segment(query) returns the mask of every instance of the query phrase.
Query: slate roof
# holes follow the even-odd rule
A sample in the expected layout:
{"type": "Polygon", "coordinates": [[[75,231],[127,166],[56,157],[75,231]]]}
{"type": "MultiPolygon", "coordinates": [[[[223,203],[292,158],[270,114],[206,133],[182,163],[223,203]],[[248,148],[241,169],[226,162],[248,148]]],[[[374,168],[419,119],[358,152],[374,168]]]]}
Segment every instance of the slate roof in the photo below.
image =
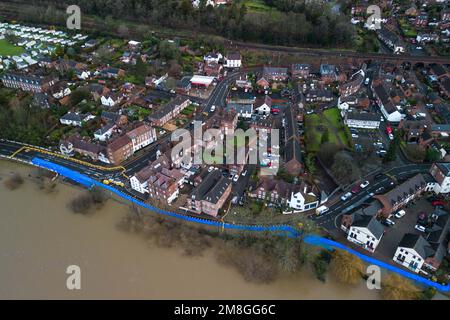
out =
{"type": "Polygon", "coordinates": [[[388,204],[392,206],[397,203],[403,201],[407,197],[412,194],[416,193],[417,190],[424,187],[426,183],[422,174],[418,174],[398,186],[387,193],[378,198],[385,199],[388,203],[388,204]]]}
{"type": "Polygon", "coordinates": [[[446,177],[449,177],[450,175],[450,162],[438,162],[440,163],[436,163],[436,165],[446,177]]]}
{"type": "Polygon", "coordinates": [[[381,238],[384,232],[384,227],[374,216],[365,215],[363,216],[353,222],[352,227],[358,227],[367,228],[377,239],[381,238]]]}
{"type": "Polygon", "coordinates": [[[286,163],[294,159],[301,163],[302,161],[301,146],[298,139],[297,123],[295,117],[294,112],[292,108],[288,107],[285,112],[286,120],[286,138],[285,153],[286,163]]]}
{"type": "Polygon", "coordinates": [[[434,255],[435,251],[427,241],[420,235],[412,234],[409,233],[404,235],[398,246],[401,247],[413,249],[424,259],[434,255]]]}
{"type": "Polygon", "coordinates": [[[220,170],[214,170],[206,176],[197,188],[195,188],[191,194],[191,198],[196,201],[205,200],[212,203],[216,203],[221,198],[223,194],[230,184],[230,180],[222,176],[220,170]]]}
{"type": "Polygon", "coordinates": [[[346,116],[347,116],[347,119],[357,120],[364,121],[375,121],[380,122],[380,118],[379,115],[372,113],[351,112],[348,112],[346,116]]]}

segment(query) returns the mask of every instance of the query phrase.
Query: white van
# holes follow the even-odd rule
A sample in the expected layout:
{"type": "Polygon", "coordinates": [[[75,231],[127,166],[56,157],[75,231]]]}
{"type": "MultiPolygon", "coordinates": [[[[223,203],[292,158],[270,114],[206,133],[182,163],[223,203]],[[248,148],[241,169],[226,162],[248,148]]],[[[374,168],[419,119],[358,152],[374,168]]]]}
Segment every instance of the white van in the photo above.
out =
{"type": "Polygon", "coordinates": [[[329,211],[329,208],[326,206],[322,206],[316,209],[316,214],[319,215],[319,216],[324,214],[329,211]]]}

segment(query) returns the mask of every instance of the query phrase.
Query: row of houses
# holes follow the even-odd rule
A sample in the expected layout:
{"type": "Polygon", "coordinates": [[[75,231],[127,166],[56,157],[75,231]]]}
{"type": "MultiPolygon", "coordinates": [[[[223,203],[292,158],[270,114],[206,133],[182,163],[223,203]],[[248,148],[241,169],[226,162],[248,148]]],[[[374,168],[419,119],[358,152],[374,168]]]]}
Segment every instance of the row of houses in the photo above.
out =
{"type": "Polygon", "coordinates": [[[61,140],[60,145],[60,150],[64,155],[72,156],[76,154],[76,153],[89,158],[94,161],[101,161],[109,164],[118,165],[132,156],[134,153],[156,141],[156,129],[144,123],[134,123],[131,129],[127,131],[123,134],[112,137],[104,144],[93,142],[89,140],[81,138],[79,135],[74,135],[61,140]]]}
{"type": "MultiPolygon", "coordinates": [[[[446,193],[450,192],[450,163],[434,163],[430,171],[430,175],[419,174],[411,178],[385,194],[376,195],[371,203],[358,209],[343,214],[341,222],[341,229],[347,233],[347,240],[373,253],[380,243],[386,229],[380,221],[386,219],[412,201],[416,199],[426,192],[446,193]]],[[[450,252],[448,241],[449,223],[449,213],[437,208],[432,216],[432,225],[424,235],[411,234],[407,233],[399,243],[394,256],[393,260],[416,272],[420,272],[423,266],[433,271],[438,269],[443,257],[450,252]]]]}

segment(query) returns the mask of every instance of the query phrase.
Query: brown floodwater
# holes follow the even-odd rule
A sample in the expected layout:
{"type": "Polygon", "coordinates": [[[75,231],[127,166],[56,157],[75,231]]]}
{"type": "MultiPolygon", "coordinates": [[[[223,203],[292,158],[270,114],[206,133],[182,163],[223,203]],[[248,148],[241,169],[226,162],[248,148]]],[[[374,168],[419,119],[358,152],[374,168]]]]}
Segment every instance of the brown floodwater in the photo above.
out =
{"type": "Polygon", "coordinates": [[[141,236],[118,231],[116,224],[127,211],[125,206],[111,200],[99,211],[92,215],[86,216],[73,214],[67,207],[67,203],[83,191],[78,188],[59,183],[56,191],[50,194],[40,191],[34,181],[28,180],[19,188],[13,191],[7,190],[3,182],[11,172],[19,172],[26,178],[32,168],[0,160],[0,255],[0,299],[7,299],[198,299],[379,299],[379,293],[367,289],[364,282],[356,286],[344,286],[329,278],[325,284],[315,279],[308,269],[297,275],[282,278],[270,284],[262,285],[246,282],[236,270],[217,263],[212,252],[207,252],[201,257],[194,258],[185,256],[178,249],[164,249],[149,245],[141,236]],[[66,285],[66,268],[70,265],[78,265],[81,269],[81,290],[67,290],[66,285]]]}

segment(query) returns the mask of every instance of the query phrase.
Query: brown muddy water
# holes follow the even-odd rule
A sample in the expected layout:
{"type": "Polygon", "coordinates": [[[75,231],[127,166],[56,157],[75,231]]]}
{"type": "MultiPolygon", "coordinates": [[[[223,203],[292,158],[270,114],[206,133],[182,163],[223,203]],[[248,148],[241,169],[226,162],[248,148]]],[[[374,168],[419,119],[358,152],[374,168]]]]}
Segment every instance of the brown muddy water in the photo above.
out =
{"type": "Polygon", "coordinates": [[[11,172],[20,172],[24,178],[31,172],[32,168],[0,160],[0,238],[0,299],[216,299],[379,299],[379,293],[367,289],[364,282],[355,287],[343,286],[329,278],[325,284],[315,279],[312,273],[307,270],[296,276],[282,278],[270,284],[260,285],[246,282],[236,270],[217,263],[212,252],[208,252],[201,257],[194,258],[185,256],[178,249],[164,249],[151,246],[139,236],[117,230],[116,224],[128,209],[123,205],[111,200],[100,210],[93,215],[87,216],[73,214],[67,207],[67,203],[83,191],[64,184],[58,184],[56,191],[49,194],[40,191],[35,183],[27,179],[19,189],[12,191],[6,189],[3,182],[11,172]],[[78,265],[81,269],[81,290],[67,290],[66,285],[66,268],[70,265],[78,265]]]}

